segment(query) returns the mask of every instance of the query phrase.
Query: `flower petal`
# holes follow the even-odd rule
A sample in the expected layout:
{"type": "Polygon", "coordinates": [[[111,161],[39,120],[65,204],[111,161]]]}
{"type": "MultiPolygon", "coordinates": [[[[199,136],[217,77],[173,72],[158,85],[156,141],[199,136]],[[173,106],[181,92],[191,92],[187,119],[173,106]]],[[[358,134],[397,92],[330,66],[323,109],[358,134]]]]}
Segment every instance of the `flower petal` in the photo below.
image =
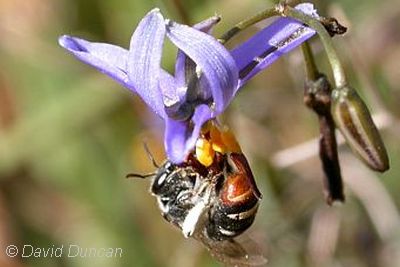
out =
{"type": "Polygon", "coordinates": [[[163,99],[161,90],[159,88],[159,81],[161,69],[160,67],[163,45],[165,34],[165,24],[164,19],[158,9],[152,9],[141,21],[132,36],[130,46],[127,65],[128,75],[129,79],[136,89],[137,92],[149,107],[151,107],[155,113],[164,118],[166,117],[164,109],[163,99]]]}
{"type": "Polygon", "coordinates": [[[169,118],[165,118],[165,128],[164,145],[168,159],[175,163],[180,163],[184,161],[185,153],[185,148],[187,137],[187,131],[189,126],[187,121],[179,121],[169,118]]]}
{"type": "Polygon", "coordinates": [[[208,81],[213,98],[216,113],[215,116],[222,112],[232,99],[236,87],[238,82],[238,72],[235,62],[232,57],[223,45],[220,44],[216,39],[209,35],[185,25],[183,25],[173,22],[167,23],[167,35],[172,42],[197,64],[202,73],[208,81]]]}
{"type": "MultiPolygon", "coordinates": [[[[239,69],[239,88],[252,77],[278,59],[278,58],[292,50],[311,37],[315,34],[314,30],[291,18],[280,18],[256,34],[244,43],[233,49],[231,53],[239,69]]],[[[296,6],[297,9],[309,15],[317,17],[318,16],[315,11],[312,4],[305,3],[296,6]]]]}
{"type": "Polygon", "coordinates": [[[176,84],[175,79],[172,75],[165,71],[161,69],[160,71],[159,82],[159,88],[161,92],[163,98],[163,102],[165,106],[168,106],[168,104],[173,104],[179,101],[179,97],[178,93],[176,89],[176,84]]]}
{"type": "Polygon", "coordinates": [[[221,21],[221,17],[217,15],[215,15],[198,23],[192,26],[196,29],[211,35],[212,33],[213,27],[218,23],[221,21]]]}
{"type": "Polygon", "coordinates": [[[193,127],[190,126],[190,122],[186,121],[178,121],[168,118],[165,120],[166,124],[164,144],[168,158],[168,159],[177,164],[183,162],[188,154],[195,146],[196,141],[200,134],[201,128],[204,123],[212,118],[212,111],[207,105],[203,104],[198,106],[197,106],[191,121],[193,123],[193,127]]]}
{"type": "Polygon", "coordinates": [[[201,129],[204,123],[213,118],[213,112],[208,105],[204,104],[201,104],[196,107],[193,117],[191,118],[191,122],[194,124],[193,129],[191,133],[191,135],[187,142],[186,147],[186,151],[189,151],[194,148],[196,142],[200,134],[201,129]]]}
{"type": "MultiPolygon", "coordinates": [[[[195,63],[191,60],[179,49],[178,52],[175,67],[175,76],[177,83],[179,87],[184,87],[188,82],[187,78],[192,75],[195,71],[195,63]]],[[[213,16],[194,25],[193,28],[211,35],[213,27],[221,20],[221,16],[213,16]]]]}
{"type": "Polygon", "coordinates": [[[104,43],[100,43],[90,42],[79,38],[66,35],[64,35],[59,38],[59,44],[70,52],[82,61],[96,68],[100,71],[108,75],[125,86],[134,91],[135,90],[131,83],[129,82],[126,71],[126,60],[128,51],[120,47],[104,43]]]}
{"type": "Polygon", "coordinates": [[[193,113],[195,106],[191,104],[184,101],[181,101],[174,77],[165,71],[161,69],[159,83],[161,92],[163,97],[164,109],[168,117],[172,119],[181,121],[190,119],[193,113]]]}

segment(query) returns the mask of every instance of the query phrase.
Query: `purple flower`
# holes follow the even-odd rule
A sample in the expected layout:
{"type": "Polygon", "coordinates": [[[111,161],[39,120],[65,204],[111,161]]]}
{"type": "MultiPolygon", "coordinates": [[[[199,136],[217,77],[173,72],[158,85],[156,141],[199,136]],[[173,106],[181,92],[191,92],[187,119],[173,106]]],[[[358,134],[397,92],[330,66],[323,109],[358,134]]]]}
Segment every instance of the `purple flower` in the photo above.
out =
{"type": "MultiPolygon", "coordinates": [[[[78,38],[65,35],[59,38],[59,44],[82,61],[93,66],[102,72],[108,75],[141,97],[149,107],[165,121],[165,133],[164,142],[167,155],[170,160],[176,163],[182,162],[186,156],[194,147],[202,126],[207,121],[214,118],[223,112],[231,101],[239,88],[252,77],[282,55],[288,52],[312,36],[315,32],[300,23],[288,18],[280,18],[245,42],[230,52],[214,38],[210,35],[212,28],[221,18],[212,17],[192,27],[164,19],[158,9],[153,9],[141,21],[132,36],[129,50],[109,44],[89,42],[78,38]],[[174,76],[163,70],[160,66],[164,40],[166,35],[179,50],[177,57],[174,76]]],[[[311,15],[316,15],[311,4],[302,4],[295,7],[311,15]]]]}
{"type": "MultiPolygon", "coordinates": [[[[310,38],[315,34],[314,30],[306,26],[300,22],[290,18],[279,18],[245,42],[232,50],[231,54],[234,58],[239,70],[239,88],[243,86],[248,80],[267,67],[280,57],[289,52],[310,38]]],[[[303,3],[294,7],[308,15],[318,18],[319,16],[311,3],[303,3]]]]}

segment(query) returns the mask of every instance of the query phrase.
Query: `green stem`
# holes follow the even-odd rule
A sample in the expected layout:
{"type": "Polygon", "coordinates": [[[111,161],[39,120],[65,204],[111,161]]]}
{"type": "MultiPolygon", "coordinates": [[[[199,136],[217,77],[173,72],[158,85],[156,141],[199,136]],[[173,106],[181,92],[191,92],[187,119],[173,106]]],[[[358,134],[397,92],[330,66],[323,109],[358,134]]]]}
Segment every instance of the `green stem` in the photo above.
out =
{"type": "Polygon", "coordinates": [[[223,44],[224,44],[241,31],[263,20],[280,14],[278,9],[276,7],[272,8],[270,8],[263,11],[255,15],[254,16],[242,21],[237,24],[232,28],[223,34],[218,40],[223,44]]]}
{"type": "Polygon", "coordinates": [[[346,86],[347,84],[345,75],[344,70],[337,55],[336,51],[334,48],[332,40],[329,34],[319,20],[303,13],[291,7],[287,6],[281,6],[281,15],[293,18],[302,22],[306,24],[312,28],[318,33],[323,44],[329,60],[333,73],[336,88],[339,89],[346,86]]]}
{"type": "Polygon", "coordinates": [[[308,80],[313,81],[317,79],[319,75],[319,72],[316,65],[314,58],[309,42],[308,43],[307,41],[303,43],[301,47],[303,54],[304,59],[306,66],[306,73],[308,80]]]}

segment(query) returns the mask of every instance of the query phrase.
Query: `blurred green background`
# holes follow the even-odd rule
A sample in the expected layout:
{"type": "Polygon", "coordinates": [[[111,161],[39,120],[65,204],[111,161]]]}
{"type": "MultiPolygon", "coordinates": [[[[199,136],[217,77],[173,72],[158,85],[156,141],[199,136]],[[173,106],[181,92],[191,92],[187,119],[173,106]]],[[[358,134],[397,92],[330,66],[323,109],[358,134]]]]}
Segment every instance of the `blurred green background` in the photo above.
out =
{"type": "MultiPolygon", "coordinates": [[[[193,23],[217,13],[224,17],[216,31],[217,36],[239,21],[271,5],[265,0],[148,1],[142,0],[0,0],[0,266],[139,266],[204,267],[219,266],[197,242],[183,239],[182,234],[163,220],[152,196],[148,193],[149,181],[124,179],[128,172],[145,173],[153,170],[142,146],[146,141],[159,162],[163,161],[162,122],[150,113],[139,99],[110,79],[78,61],[58,46],[57,37],[63,34],[77,35],[89,40],[113,43],[126,47],[137,23],[152,7],[159,6],[165,16],[177,21],[193,23]],[[26,244],[47,249],[74,244],[84,248],[123,248],[122,257],[111,258],[81,257],[7,257],[4,250],[11,243],[20,249],[26,244]]],[[[391,169],[382,175],[369,171],[351,154],[346,146],[339,147],[347,199],[343,205],[326,206],[322,191],[322,172],[317,155],[318,126],[316,117],[304,107],[302,100],[304,76],[304,67],[299,50],[280,60],[254,79],[241,91],[225,116],[226,123],[233,128],[250,163],[264,197],[256,221],[248,233],[265,251],[270,267],[331,266],[365,267],[370,266],[400,266],[400,168],[399,129],[400,101],[400,6],[398,0],[376,1],[371,0],[361,1],[342,0],[338,1],[314,1],[322,15],[335,17],[350,29],[345,36],[334,39],[351,82],[361,93],[374,114],[390,154],[391,169]]],[[[318,39],[312,43],[320,67],[330,73],[318,39]]],[[[167,46],[163,64],[172,71],[175,56],[172,46],[167,46]]],[[[254,27],[233,40],[232,46],[258,29],[254,27]]]]}

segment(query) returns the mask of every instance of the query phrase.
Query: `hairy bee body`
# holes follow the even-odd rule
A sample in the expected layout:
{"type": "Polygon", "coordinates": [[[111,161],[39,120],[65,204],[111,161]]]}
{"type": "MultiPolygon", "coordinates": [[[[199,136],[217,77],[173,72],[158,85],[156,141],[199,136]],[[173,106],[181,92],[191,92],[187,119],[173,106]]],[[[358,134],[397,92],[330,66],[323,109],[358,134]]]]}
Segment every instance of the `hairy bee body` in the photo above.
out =
{"type": "Polygon", "coordinates": [[[232,161],[228,168],[234,168],[234,170],[228,169],[224,182],[218,193],[218,197],[216,203],[210,211],[210,222],[207,226],[207,233],[209,237],[218,240],[222,240],[234,237],[239,235],[251,226],[255,218],[258,208],[261,196],[254,182],[254,179],[250,171],[247,161],[242,154],[233,153],[228,155],[230,161],[232,161]]]}
{"type": "Polygon", "coordinates": [[[180,228],[185,236],[190,236],[197,232],[213,240],[225,240],[238,236],[250,227],[254,220],[261,195],[257,189],[247,161],[242,154],[234,153],[220,157],[213,166],[207,167],[197,164],[195,159],[188,160],[185,164],[177,165],[167,161],[159,168],[151,185],[151,191],[156,197],[163,216],[166,220],[180,228]]]}
{"type": "Polygon", "coordinates": [[[164,218],[171,223],[180,228],[182,227],[182,224],[190,209],[192,209],[194,205],[191,200],[195,183],[198,178],[198,174],[192,171],[191,168],[186,168],[180,167],[167,161],[159,168],[153,181],[151,187],[151,192],[157,199],[158,205],[164,218]]]}

